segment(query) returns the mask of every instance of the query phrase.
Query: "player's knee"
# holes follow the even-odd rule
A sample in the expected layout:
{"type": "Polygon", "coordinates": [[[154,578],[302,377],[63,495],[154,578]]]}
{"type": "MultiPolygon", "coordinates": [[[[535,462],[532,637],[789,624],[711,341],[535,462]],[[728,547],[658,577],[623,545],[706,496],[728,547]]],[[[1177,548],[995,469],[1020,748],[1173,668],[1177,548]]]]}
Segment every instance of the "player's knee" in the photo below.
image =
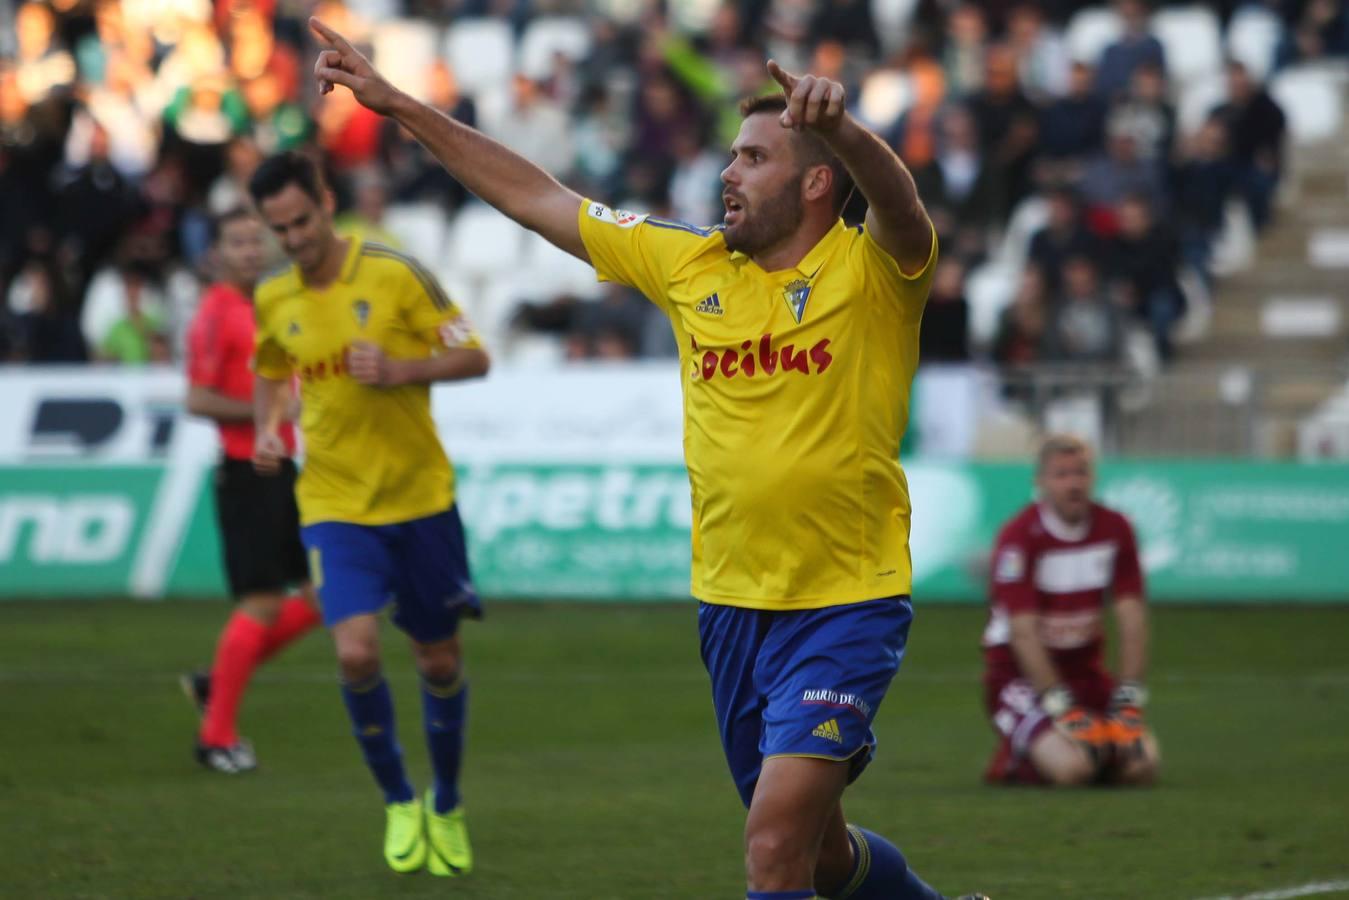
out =
{"type": "Polygon", "coordinates": [[[416,666],[423,679],[436,684],[444,684],[452,682],[458,678],[460,670],[459,646],[457,640],[453,639],[433,644],[414,644],[413,649],[416,666]]]}
{"type": "Polygon", "coordinates": [[[285,598],[279,594],[251,594],[241,597],[239,601],[239,609],[253,620],[270,627],[276,621],[285,598]]]}
{"type": "Polygon", "coordinates": [[[1077,786],[1089,784],[1095,779],[1097,772],[1096,766],[1087,753],[1083,752],[1076,754],[1065,754],[1048,764],[1039,767],[1043,777],[1053,786],[1077,786]]]}
{"type": "Polygon", "coordinates": [[[746,835],[745,861],[748,878],[751,885],[760,890],[776,890],[784,878],[792,878],[794,868],[800,868],[804,855],[804,848],[787,829],[773,826],[759,828],[746,835]]]}
{"type": "Polygon", "coordinates": [[[1155,737],[1149,734],[1144,738],[1142,755],[1129,759],[1119,769],[1119,781],[1124,784],[1136,786],[1147,786],[1155,783],[1160,774],[1160,752],[1155,737]]]}
{"type": "Polygon", "coordinates": [[[343,679],[349,683],[364,682],[376,676],[380,669],[380,659],[377,645],[360,642],[353,642],[346,644],[339,644],[337,651],[338,663],[343,679]]]}

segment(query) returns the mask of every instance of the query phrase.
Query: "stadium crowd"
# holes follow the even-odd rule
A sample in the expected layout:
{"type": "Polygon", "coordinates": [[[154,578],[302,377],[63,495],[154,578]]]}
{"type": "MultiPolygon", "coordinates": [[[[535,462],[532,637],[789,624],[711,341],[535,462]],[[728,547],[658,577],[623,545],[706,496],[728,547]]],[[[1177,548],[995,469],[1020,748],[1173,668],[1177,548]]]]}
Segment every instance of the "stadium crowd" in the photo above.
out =
{"type": "MultiPolygon", "coordinates": [[[[1129,333],[1145,333],[1162,361],[1172,353],[1171,333],[1185,309],[1184,270],[1208,280],[1210,254],[1231,197],[1242,200],[1257,228],[1268,223],[1283,161],[1284,115],[1262,82],[1281,65],[1349,51],[1349,13],[1329,0],[1267,0],[1258,12],[1279,25],[1269,72],[1227,59],[1224,91],[1188,131],[1177,122],[1178,88],[1144,0],[1116,0],[1111,30],[1089,54],[1071,45],[1066,32],[1087,4],[886,0],[751,0],[744,2],[609,0],[320,0],[28,0],[0,31],[0,360],[46,363],[96,359],[130,364],[177,360],[202,281],[209,278],[209,217],[245,201],[244,183],[265,155],[296,147],[321,157],[339,197],[339,228],[397,245],[384,217],[392,206],[433,203],[451,217],[473,201],[409,136],[356,104],[345,90],[319,99],[307,74],[314,50],[303,21],[312,12],[374,45],[377,64],[396,67],[424,98],[519,150],[586,195],[704,225],[721,220],[719,173],[737,124],[737,98],[768,88],[764,57],[843,80],[858,114],[886,137],[910,166],[940,234],[944,253],[922,330],[923,361],[990,359],[1003,366],[1049,363],[1122,365],[1129,333]],[[582,51],[545,53],[542,64],[507,68],[495,85],[468,87],[437,35],[489,17],[506,23],[519,44],[541,20],[585,23],[582,51]],[[990,340],[971,339],[968,276],[993,257],[1029,199],[1049,211],[1029,239],[1027,260],[990,340]],[[389,28],[400,23],[437,36],[428,54],[389,28]]],[[[559,295],[519,301],[504,323],[513,333],[554,334],[568,359],[669,355],[676,352],[665,321],[625,289],[607,289],[596,299],[559,295]]],[[[1224,22],[1247,11],[1231,1],[1217,6],[1224,22]]]]}

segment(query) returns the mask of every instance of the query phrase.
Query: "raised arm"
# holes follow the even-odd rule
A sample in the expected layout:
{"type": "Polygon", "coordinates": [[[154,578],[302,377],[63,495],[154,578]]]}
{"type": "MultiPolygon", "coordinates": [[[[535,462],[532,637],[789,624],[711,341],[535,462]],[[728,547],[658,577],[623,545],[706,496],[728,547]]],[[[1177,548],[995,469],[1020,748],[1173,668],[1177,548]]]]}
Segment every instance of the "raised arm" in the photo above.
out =
{"type": "Polygon", "coordinates": [[[395,89],[347,39],[315,17],[309,24],[324,47],[317,59],[314,72],[322,94],[331,91],[335,85],[347,86],[362,105],[402,124],[468,190],[526,228],[536,232],[572,255],[589,262],[576,219],[583,199],[533,163],[498,142],[395,89]]]}
{"type": "Polygon", "coordinates": [[[909,170],[886,143],[846,112],[844,88],[840,83],[811,75],[795,76],[785,71],[775,61],[769,60],[769,71],[788,97],[788,109],[783,113],[782,122],[785,127],[815,129],[841,160],[868,203],[866,227],[878,244],[895,259],[904,275],[914,275],[921,271],[930,259],[933,236],[932,227],[909,170]]]}

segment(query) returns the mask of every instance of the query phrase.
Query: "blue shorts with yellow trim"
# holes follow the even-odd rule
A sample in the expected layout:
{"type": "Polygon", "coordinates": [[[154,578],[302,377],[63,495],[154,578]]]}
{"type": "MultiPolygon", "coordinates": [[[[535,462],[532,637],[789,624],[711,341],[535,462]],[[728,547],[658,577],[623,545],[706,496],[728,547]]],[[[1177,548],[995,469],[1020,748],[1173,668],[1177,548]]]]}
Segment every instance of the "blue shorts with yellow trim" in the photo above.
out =
{"type": "Polygon", "coordinates": [[[330,627],[357,614],[377,614],[393,603],[393,622],[417,642],[430,643],[454,636],[461,616],[481,617],[481,605],[470,578],[463,526],[455,505],[446,512],[406,522],[375,526],[338,522],[318,522],[300,529],[326,626],[330,627]]]}
{"type": "Polygon", "coordinates": [[[711,679],[715,711],[726,757],[743,803],[749,807],[764,758],[796,754],[851,762],[850,782],[856,779],[872,758],[876,742],[871,724],[903,657],[913,614],[909,597],[902,596],[818,609],[790,611],[770,611],[701,603],[698,614],[702,657],[711,679]]]}

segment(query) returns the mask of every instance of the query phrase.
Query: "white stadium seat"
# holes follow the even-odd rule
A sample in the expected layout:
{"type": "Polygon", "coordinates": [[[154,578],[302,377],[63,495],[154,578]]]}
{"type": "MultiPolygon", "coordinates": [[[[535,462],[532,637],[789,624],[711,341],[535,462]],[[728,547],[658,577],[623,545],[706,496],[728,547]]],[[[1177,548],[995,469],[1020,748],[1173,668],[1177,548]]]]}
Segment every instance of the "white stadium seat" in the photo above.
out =
{"type": "Polygon", "coordinates": [[[1079,10],[1069,20],[1065,34],[1069,55],[1072,60],[1095,66],[1108,46],[1119,38],[1122,33],[1122,24],[1120,18],[1113,10],[1102,7],[1092,7],[1079,10]]]}
{"type": "Polygon", "coordinates": [[[908,75],[896,69],[884,68],[873,71],[864,78],[861,86],[857,112],[862,120],[873,129],[884,132],[895,124],[913,102],[913,87],[908,75]]]}
{"type": "Polygon", "coordinates": [[[990,262],[971,270],[966,279],[966,298],[969,305],[969,338],[976,346],[987,347],[995,338],[1001,313],[1014,298],[1021,270],[990,262]]]}
{"type": "Polygon", "coordinates": [[[1283,21],[1273,12],[1263,7],[1251,5],[1246,5],[1235,12],[1227,28],[1227,42],[1229,55],[1244,65],[1254,78],[1263,82],[1272,71],[1276,53],[1284,31],[1283,21]]]}
{"type": "Polygon", "coordinates": [[[1168,77],[1175,83],[1186,84],[1221,71],[1223,60],[1222,38],[1219,19],[1213,11],[1207,7],[1195,5],[1160,10],[1151,19],[1151,31],[1163,46],[1168,77]]]}
{"type": "Polygon", "coordinates": [[[1049,219],[1049,203],[1042,196],[1032,195],[1021,201],[1012,213],[1008,221],[1001,244],[997,251],[995,261],[1006,268],[1019,271],[1025,264],[1031,241],[1036,232],[1045,226],[1049,219]]]}
{"type": "Polygon", "coordinates": [[[909,34],[910,23],[919,4],[919,0],[870,0],[870,10],[877,35],[883,48],[889,53],[902,49],[909,34]]]}
{"type": "Polygon", "coordinates": [[[1182,135],[1191,135],[1199,130],[1215,107],[1224,102],[1227,96],[1226,75],[1220,72],[1192,81],[1180,90],[1176,109],[1178,129],[1182,135]]]}
{"type": "Polygon", "coordinates": [[[465,94],[474,95],[483,90],[505,84],[513,74],[515,61],[515,41],[510,26],[503,19],[462,19],[450,27],[445,40],[445,56],[457,77],[460,88],[465,94]]]}
{"type": "Polygon", "coordinates": [[[430,23],[418,20],[396,19],[379,23],[374,26],[372,40],[374,63],[392,84],[419,100],[427,100],[428,77],[427,73],[437,54],[437,31],[430,23]]]}
{"type": "Polygon", "coordinates": [[[560,53],[574,62],[582,61],[589,53],[591,44],[590,30],[582,19],[559,16],[547,16],[532,20],[522,36],[519,51],[519,71],[531,78],[538,80],[544,78],[552,72],[555,55],[560,53]]]}
{"type": "Polygon", "coordinates": [[[448,229],[448,218],[444,209],[436,203],[417,203],[392,205],[386,210],[383,225],[401,243],[404,250],[411,256],[429,266],[442,259],[445,252],[448,229]]]}
{"type": "Polygon", "coordinates": [[[1270,92],[1282,108],[1287,118],[1289,132],[1293,140],[1300,144],[1315,143],[1333,138],[1339,131],[1343,113],[1343,98],[1339,75],[1314,66],[1283,70],[1270,82],[1270,92]]]}
{"type": "Polygon", "coordinates": [[[494,209],[479,203],[471,203],[462,209],[452,224],[450,231],[449,261],[465,277],[485,276],[515,271],[520,265],[524,229],[494,209]]]}
{"type": "Polygon", "coordinates": [[[557,247],[537,233],[526,231],[522,268],[541,283],[553,285],[558,292],[567,292],[586,299],[598,299],[603,289],[591,266],[557,247]]]}

